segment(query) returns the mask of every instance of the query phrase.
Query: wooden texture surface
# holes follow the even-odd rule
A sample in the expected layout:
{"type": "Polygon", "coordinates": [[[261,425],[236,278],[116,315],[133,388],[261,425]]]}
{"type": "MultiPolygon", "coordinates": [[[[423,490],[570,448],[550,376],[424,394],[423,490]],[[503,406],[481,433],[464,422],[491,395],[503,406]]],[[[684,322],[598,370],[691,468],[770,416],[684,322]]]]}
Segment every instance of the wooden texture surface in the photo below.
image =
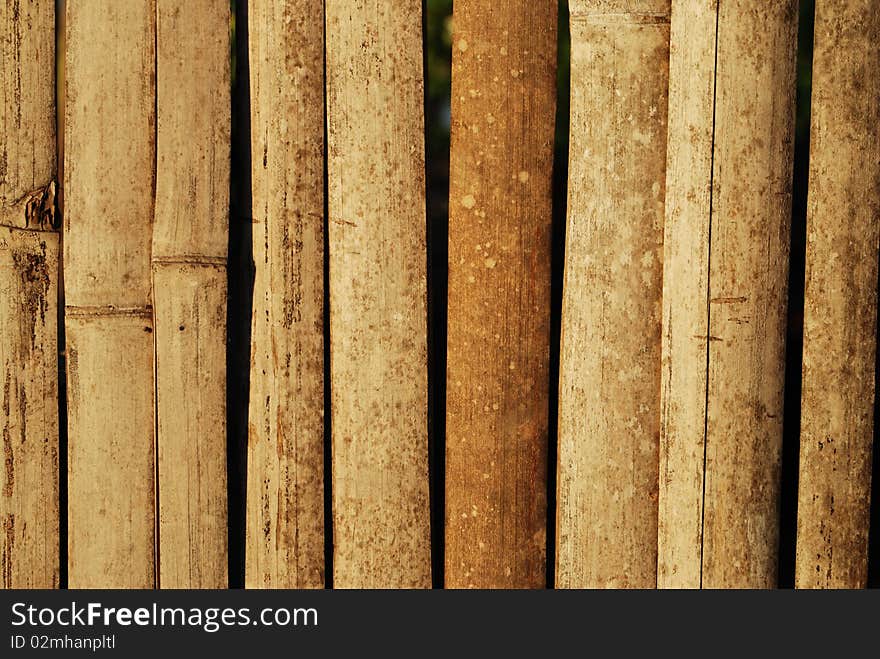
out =
{"type": "Polygon", "coordinates": [[[560,587],[583,588],[610,587],[652,588],[656,586],[661,308],[670,0],[617,1],[583,0],[571,2],[571,133],[560,371],[556,584],[560,587]]]}
{"type": "Polygon", "coordinates": [[[159,585],[164,588],[223,588],[227,586],[226,393],[226,256],[228,242],[230,123],[229,6],[227,0],[200,0],[182,3],[171,0],[158,0],[156,29],[157,87],[157,147],[156,196],[152,251],[156,362],[157,441],[158,445],[159,585]]]}
{"type": "Polygon", "coordinates": [[[330,0],[326,1],[328,146],[329,244],[334,571],[335,587],[427,587],[431,586],[427,430],[426,284],[422,24],[420,0],[330,0]]]}
{"type": "Polygon", "coordinates": [[[259,0],[249,6],[253,215],[253,253],[255,272],[253,307],[248,464],[246,580],[247,587],[319,588],[324,586],[323,440],[324,436],[324,291],[324,152],[323,1],[259,0]]]}
{"type": "Polygon", "coordinates": [[[819,0],[816,4],[804,323],[804,343],[796,575],[797,587],[856,588],[866,585],[874,410],[877,303],[877,266],[880,213],[880,17],[876,3],[869,0],[819,0]]]}
{"type": "Polygon", "coordinates": [[[69,464],[68,539],[70,587],[150,588],[155,585],[155,525],[154,361],[150,264],[155,170],[155,3],[149,0],[126,1],[70,1],[67,6],[64,278],[66,311],[69,464]]]}
{"type": "Polygon", "coordinates": [[[494,3],[460,0],[454,6],[449,236],[445,577],[447,587],[543,587],[546,582],[547,456],[548,442],[551,234],[551,176],[554,132],[557,5],[555,0],[505,0],[494,3]]]}
{"type": "Polygon", "coordinates": [[[663,302],[663,346],[658,584],[665,587],[773,587],[776,581],[786,309],[793,144],[797,2],[730,1],[684,0],[673,3],[671,44],[669,132],[663,302]]]}
{"type": "Polygon", "coordinates": [[[57,336],[59,264],[59,237],[50,231],[55,223],[56,161],[54,71],[55,45],[55,12],[53,0],[32,0],[0,5],[0,364],[2,455],[0,478],[0,588],[53,588],[59,585],[59,452],[57,336]]]}

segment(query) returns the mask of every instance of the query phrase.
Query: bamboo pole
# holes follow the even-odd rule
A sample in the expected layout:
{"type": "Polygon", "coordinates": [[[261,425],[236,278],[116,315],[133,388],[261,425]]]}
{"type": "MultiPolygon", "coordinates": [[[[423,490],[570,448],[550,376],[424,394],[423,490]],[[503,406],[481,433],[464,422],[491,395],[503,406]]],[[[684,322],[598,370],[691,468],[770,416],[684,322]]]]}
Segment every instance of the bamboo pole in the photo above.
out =
{"type": "Polygon", "coordinates": [[[69,586],[74,587],[149,588],[155,585],[155,522],[154,361],[150,260],[155,170],[155,4],[150,0],[119,2],[112,0],[71,0],[67,6],[67,84],[65,128],[65,187],[64,250],[67,348],[69,472],[69,586]]]}
{"type": "Polygon", "coordinates": [[[797,0],[769,3],[757,0],[677,0],[672,7],[668,150],[664,263],[658,584],[664,587],[773,587],[777,571],[779,466],[781,453],[788,240],[791,207],[797,0]]]}
{"type": "Polygon", "coordinates": [[[2,412],[2,444],[3,464],[0,473],[0,588],[56,588],[59,584],[58,380],[57,317],[59,262],[58,234],[0,225],[0,377],[2,412]]]}
{"type": "Polygon", "coordinates": [[[229,205],[230,93],[229,43],[230,11],[228,0],[196,0],[181,4],[172,0],[157,0],[157,157],[155,214],[152,249],[156,359],[159,526],[159,582],[163,588],[225,588],[228,583],[226,461],[226,263],[229,205]]]}
{"type": "Polygon", "coordinates": [[[58,360],[57,341],[59,247],[57,234],[0,225],[0,393],[3,466],[0,472],[0,588],[56,588],[59,584],[58,360]]]}
{"type": "Polygon", "coordinates": [[[323,336],[324,272],[324,148],[323,1],[259,0],[249,5],[253,215],[254,283],[248,455],[246,581],[247,587],[319,588],[324,586],[323,444],[324,430],[324,340],[323,336]]]}
{"type": "Polygon", "coordinates": [[[661,306],[670,0],[576,0],[571,2],[571,136],[560,371],[557,554],[556,581],[558,587],[583,588],[608,587],[655,588],[656,582],[661,306]]]}
{"type": "Polygon", "coordinates": [[[0,476],[0,588],[56,588],[59,582],[58,361],[57,334],[59,263],[59,236],[53,232],[55,221],[56,134],[55,125],[55,13],[53,0],[33,0],[13,6],[6,2],[0,8],[0,388],[2,450],[0,476]]]}
{"type": "Polygon", "coordinates": [[[420,0],[330,0],[326,1],[329,223],[329,261],[333,494],[334,583],[338,587],[431,587],[427,438],[426,231],[424,171],[422,20],[420,0]]]}
{"type": "Polygon", "coordinates": [[[866,586],[875,386],[878,242],[880,235],[880,21],[876,3],[869,0],[820,0],[816,4],[804,323],[804,346],[796,574],[797,588],[854,588],[866,586]]]}
{"type": "Polygon", "coordinates": [[[450,183],[447,395],[446,502],[446,586],[543,588],[546,582],[546,513],[549,383],[551,228],[551,181],[554,119],[557,4],[554,0],[505,0],[495,3],[462,0],[454,6],[452,115],[450,183]]]}

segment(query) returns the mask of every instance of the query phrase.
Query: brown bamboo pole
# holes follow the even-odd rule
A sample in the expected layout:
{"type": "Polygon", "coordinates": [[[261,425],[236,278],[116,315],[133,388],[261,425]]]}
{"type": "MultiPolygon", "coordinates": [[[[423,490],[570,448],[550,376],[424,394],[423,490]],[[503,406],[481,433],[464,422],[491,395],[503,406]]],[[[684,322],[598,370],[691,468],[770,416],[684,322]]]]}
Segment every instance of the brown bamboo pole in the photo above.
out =
{"type": "Polygon", "coordinates": [[[228,584],[226,461],[226,265],[229,206],[230,93],[229,39],[230,11],[228,0],[196,0],[185,3],[157,0],[156,52],[157,64],[157,147],[156,194],[152,255],[156,358],[159,530],[159,584],[164,588],[225,588],[228,584]]]}
{"type": "Polygon", "coordinates": [[[69,486],[68,517],[69,583],[70,587],[153,587],[155,583],[155,523],[154,358],[150,261],[155,171],[155,29],[156,9],[154,1],[72,0],[67,5],[67,86],[65,120],[65,192],[64,247],[68,396],[69,486]]]}
{"type": "Polygon", "coordinates": [[[338,587],[431,587],[427,441],[426,280],[422,26],[421,0],[326,0],[329,223],[329,262],[333,492],[334,585],[338,587]]]}
{"type": "Polygon", "coordinates": [[[319,588],[324,586],[323,446],[324,418],[323,260],[324,256],[324,144],[323,1],[258,0],[249,4],[249,23],[252,159],[254,282],[248,459],[246,586],[257,588],[319,588]]]}
{"type": "Polygon", "coordinates": [[[797,588],[857,588],[866,586],[875,384],[878,241],[880,237],[880,23],[877,4],[869,0],[821,0],[816,3],[804,323],[804,343],[796,575],[797,588]]]}
{"type": "Polygon", "coordinates": [[[452,118],[450,185],[447,387],[446,508],[446,585],[450,587],[503,587],[540,588],[546,584],[546,506],[549,392],[551,181],[554,128],[557,3],[553,0],[505,0],[494,3],[460,0],[454,7],[452,118]]]}
{"type": "Polygon", "coordinates": [[[571,135],[560,370],[556,582],[558,587],[581,588],[610,587],[654,588],[656,583],[661,306],[670,0],[573,0],[570,4],[571,58],[571,135]]]}
{"type": "Polygon", "coordinates": [[[57,334],[59,267],[59,236],[53,232],[55,221],[56,134],[55,123],[55,13],[53,0],[35,0],[0,6],[0,386],[2,457],[0,480],[0,588],[55,588],[59,582],[58,361],[57,334]]]}
{"type": "Polygon", "coordinates": [[[669,120],[664,268],[658,584],[663,587],[774,587],[777,573],[779,467],[781,450],[788,242],[791,207],[797,0],[769,3],[757,0],[679,0],[672,6],[669,120]]]}

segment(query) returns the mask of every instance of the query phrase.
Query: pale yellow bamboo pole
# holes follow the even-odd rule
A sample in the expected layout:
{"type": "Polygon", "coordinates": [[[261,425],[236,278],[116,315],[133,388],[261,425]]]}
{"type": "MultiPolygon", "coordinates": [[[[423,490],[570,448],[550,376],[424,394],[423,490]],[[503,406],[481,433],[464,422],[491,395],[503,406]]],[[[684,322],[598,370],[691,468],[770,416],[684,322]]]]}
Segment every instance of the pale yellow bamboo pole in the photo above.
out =
{"type": "Polygon", "coordinates": [[[64,283],[65,287],[69,431],[69,538],[69,585],[73,587],[153,587],[155,583],[155,528],[154,359],[150,263],[155,169],[155,3],[151,0],[69,0],[67,7],[67,81],[65,135],[64,283]]]}
{"type": "Polygon", "coordinates": [[[703,455],[705,434],[706,358],[709,227],[711,192],[717,5],[714,0],[673,0],[671,21],[668,138],[663,264],[660,471],[658,534],[658,587],[699,587],[701,578],[703,455]]]}
{"type": "Polygon", "coordinates": [[[329,223],[329,262],[333,484],[334,586],[342,587],[429,587],[431,583],[427,440],[426,275],[423,103],[422,20],[420,0],[326,0],[329,223]]]}
{"type": "Polygon", "coordinates": [[[546,586],[546,504],[549,396],[551,230],[551,178],[554,133],[557,5],[556,0],[502,0],[491,4],[477,0],[459,0],[454,8],[447,360],[446,535],[445,577],[447,586],[540,588],[546,586]]]}
{"type": "Polygon", "coordinates": [[[801,441],[797,538],[796,586],[802,588],[854,588],[866,586],[874,413],[878,245],[880,238],[880,9],[873,0],[819,0],[816,4],[807,232],[801,441]]]}
{"type": "Polygon", "coordinates": [[[792,187],[798,11],[798,0],[782,0],[770,3],[759,0],[723,0],[720,5],[716,78],[715,136],[709,291],[709,367],[703,537],[703,585],[708,588],[777,586],[779,515],[779,484],[782,441],[789,242],[792,187]]]}
{"type": "Polygon", "coordinates": [[[159,530],[159,584],[164,588],[224,588],[228,584],[226,461],[226,256],[228,239],[230,128],[230,8],[228,0],[158,0],[156,29],[157,103],[157,148],[156,195],[152,250],[156,357],[159,530]]]}
{"type": "Polygon", "coordinates": [[[556,584],[560,587],[583,588],[608,587],[655,588],[656,582],[661,305],[669,43],[670,0],[571,0],[570,6],[571,56],[571,133],[560,371],[556,584]]]}
{"type": "Polygon", "coordinates": [[[658,584],[663,587],[774,587],[777,573],[779,465],[781,451],[785,329],[793,142],[797,0],[770,3],[750,0],[673,0],[672,16],[663,303],[663,363],[662,372],[658,584]]]}
{"type": "Polygon", "coordinates": [[[248,444],[246,586],[256,588],[321,588],[324,584],[323,448],[324,373],[323,304],[324,141],[323,4],[322,0],[255,0],[249,5],[249,27],[252,159],[254,284],[248,444]]]}
{"type": "Polygon", "coordinates": [[[2,438],[0,482],[0,588],[55,588],[59,582],[58,362],[57,333],[59,264],[59,237],[54,231],[56,181],[55,68],[55,0],[31,0],[0,6],[0,405],[0,432],[2,438]]]}

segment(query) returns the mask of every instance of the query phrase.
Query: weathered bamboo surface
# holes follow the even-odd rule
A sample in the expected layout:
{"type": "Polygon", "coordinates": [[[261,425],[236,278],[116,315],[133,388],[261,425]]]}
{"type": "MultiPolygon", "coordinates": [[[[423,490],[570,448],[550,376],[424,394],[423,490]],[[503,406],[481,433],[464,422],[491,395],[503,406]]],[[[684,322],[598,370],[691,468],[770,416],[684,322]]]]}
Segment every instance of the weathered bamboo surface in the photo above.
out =
{"type": "Polygon", "coordinates": [[[673,3],[672,17],[663,302],[663,353],[661,402],[660,499],[658,546],[658,584],[664,587],[773,587],[777,573],[779,467],[781,456],[785,326],[793,144],[797,2],[728,1],[684,0],[673,3]]]}
{"type": "Polygon", "coordinates": [[[669,42],[670,0],[571,1],[571,134],[560,372],[556,585],[573,588],[619,587],[652,588],[656,585],[661,304],[669,42]]]}
{"type": "Polygon", "coordinates": [[[4,2],[0,8],[0,225],[23,228],[50,228],[53,221],[56,165],[55,92],[55,9],[53,0],[25,0],[16,3],[4,2]]]}
{"type": "Polygon", "coordinates": [[[0,588],[53,588],[58,586],[59,574],[58,370],[57,329],[59,258],[59,242],[57,233],[24,230],[0,225],[0,376],[2,415],[1,423],[3,464],[0,475],[0,588]]]}
{"type": "Polygon", "coordinates": [[[874,415],[878,245],[880,234],[880,19],[876,3],[869,0],[819,0],[816,4],[804,323],[804,346],[796,574],[796,587],[864,588],[867,578],[868,536],[874,415]]]}
{"type": "Polygon", "coordinates": [[[66,56],[64,278],[66,313],[69,465],[68,571],[70,587],[153,587],[155,583],[155,527],[154,354],[150,261],[155,173],[155,3],[150,0],[125,1],[68,2],[66,56]]]}
{"type": "Polygon", "coordinates": [[[557,4],[554,0],[505,0],[494,3],[460,0],[454,6],[450,188],[448,313],[445,579],[447,587],[544,587],[546,580],[547,461],[548,439],[551,235],[551,176],[554,130],[557,4]]]}
{"type": "Polygon", "coordinates": [[[329,261],[333,498],[334,586],[341,587],[431,587],[427,427],[426,234],[424,171],[422,23],[421,0],[327,0],[326,5],[327,104],[328,118],[329,261]]]}
{"type": "Polygon", "coordinates": [[[1,423],[3,464],[0,473],[0,588],[54,588],[59,584],[59,446],[57,320],[58,316],[59,238],[53,231],[55,220],[56,160],[54,72],[55,42],[55,13],[53,0],[36,0],[0,6],[0,379],[2,411],[1,423]]]}
{"type": "Polygon", "coordinates": [[[776,586],[779,527],[779,486],[783,421],[783,399],[795,109],[798,2],[793,0],[769,3],[758,0],[740,0],[720,3],[716,80],[715,137],[709,281],[709,365],[703,535],[703,586],[710,588],[776,586]]]}
{"type": "Polygon", "coordinates": [[[679,0],[673,3],[671,20],[668,137],[664,243],[660,469],[658,536],[658,586],[700,586],[701,576],[703,450],[705,437],[706,360],[708,328],[707,305],[711,195],[717,8],[714,0],[679,0]]]}
{"type": "Polygon", "coordinates": [[[157,0],[156,48],[157,140],[156,195],[152,253],[156,362],[157,441],[158,445],[159,585],[164,588],[224,588],[228,582],[226,457],[226,257],[228,239],[230,126],[229,3],[225,0],[199,0],[182,3],[171,0],[157,0]]]}
{"type": "Polygon", "coordinates": [[[254,283],[248,457],[246,580],[247,587],[319,588],[324,586],[323,440],[324,436],[324,289],[324,85],[323,62],[324,5],[323,1],[259,0],[249,6],[253,212],[254,283]]]}

